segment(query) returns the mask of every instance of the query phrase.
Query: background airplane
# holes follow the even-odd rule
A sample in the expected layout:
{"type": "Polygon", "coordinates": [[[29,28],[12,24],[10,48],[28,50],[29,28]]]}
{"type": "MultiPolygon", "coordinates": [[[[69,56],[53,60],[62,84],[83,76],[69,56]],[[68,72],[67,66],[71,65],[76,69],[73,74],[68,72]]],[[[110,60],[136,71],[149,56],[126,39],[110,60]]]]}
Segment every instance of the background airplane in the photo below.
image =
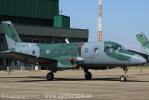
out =
{"type": "Polygon", "coordinates": [[[136,35],[136,37],[138,41],[141,46],[141,47],[146,55],[149,55],[149,41],[147,37],[144,33],[140,33],[136,35]]]}
{"type": "Polygon", "coordinates": [[[91,43],[86,42],[78,43],[69,43],[51,44],[31,43],[26,43],[21,41],[11,22],[9,21],[3,21],[2,24],[3,29],[5,33],[6,41],[7,39],[8,48],[9,50],[0,53],[1,54],[6,56],[11,57],[31,63],[36,64],[38,63],[41,67],[47,67],[47,69],[52,71],[46,75],[48,76],[46,77],[48,81],[53,80],[55,72],[61,70],[76,68],[82,67],[84,70],[85,74],[85,78],[86,80],[90,80],[92,78],[92,74],[90,73],[88,69],[92,69],[97,70],[102,69],[109,69],[117,67],[122,67],[125,73],[120,78],[121,81],[126,81],[127,75],[127,71],[128,71],[127,67],[130,66],[134,65],[138,65],[146,63],[146,59],[140,55],[130,51],[126,50],[124,47],[117,43],[108,41],[91,43]]]}

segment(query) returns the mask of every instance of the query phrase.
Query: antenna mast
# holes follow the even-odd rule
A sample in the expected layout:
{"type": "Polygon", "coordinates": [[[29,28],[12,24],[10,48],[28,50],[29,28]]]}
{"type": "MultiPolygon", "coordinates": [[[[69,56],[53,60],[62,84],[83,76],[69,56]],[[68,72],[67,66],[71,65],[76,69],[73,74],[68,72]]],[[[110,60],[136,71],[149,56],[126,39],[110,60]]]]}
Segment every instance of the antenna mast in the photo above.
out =
{"type": "Polygon", "coordinates": [[[99,42],[102,42],[102,0],[100,0],[99,7],[99,42]]]}

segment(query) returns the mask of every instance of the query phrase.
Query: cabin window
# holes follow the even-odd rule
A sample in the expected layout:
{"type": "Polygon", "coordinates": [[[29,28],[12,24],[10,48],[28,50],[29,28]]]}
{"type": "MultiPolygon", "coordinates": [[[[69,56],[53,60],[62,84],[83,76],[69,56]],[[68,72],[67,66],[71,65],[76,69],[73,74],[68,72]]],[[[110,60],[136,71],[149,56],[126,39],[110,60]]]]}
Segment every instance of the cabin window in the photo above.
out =
{"type": "Polygon", "coordinates": [[[50,52],[50,50],[46,50],[46,54],[49,54],[50,52]]]}
{"type": "Polygon", "coordinates": [[[85,48],[84,51],[86,53],[88,53],[88,48],[85,48]]]}
{"type": "Polygon", "coordinates": [[[99,48],[98,47],[94,47],[93,52],[94,57],[95,56],[99,55],[99,48]]]}
{"type": "Polygon", "coordinates": [[[40,54],[43,54],[43,50],[40,50],[40,54]]]}
{"type": "Polygon", "coordinates": [[[99,53],[99,49],[98,48],[94,48],[94,52],[97,53],[99,53]]]}
{"type": "Polygon", "coordinates": [[[58,53],[58,49],[54,49],[54,54],[57,54],[58,53]]]}
{"type": "Polygon", "coordinates": [[[73,53],[73,48],[70,48],[70,53],[73,53]]]}
{"type": "Polygon", "coordinates": [[[65,52],[65,49],[63,47],[61,50],[62,54],[66,53],[65,52]]]}
{"type": "Polygon", "coordinates": [[[34,51],[33,49],[32,54],[35,54],[35,50],[34,51]]]}

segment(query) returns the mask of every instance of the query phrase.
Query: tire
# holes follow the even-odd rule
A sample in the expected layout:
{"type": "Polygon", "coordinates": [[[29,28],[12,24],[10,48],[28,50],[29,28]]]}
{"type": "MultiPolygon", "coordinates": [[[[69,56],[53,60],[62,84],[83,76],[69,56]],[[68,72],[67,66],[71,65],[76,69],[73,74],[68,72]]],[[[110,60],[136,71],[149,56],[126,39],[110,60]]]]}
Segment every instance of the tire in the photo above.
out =
{"type": "Polygon", "coordinates": [[[87,80],[91,80],[92,78],[92,74],[89,72],[85,72],[85,79],[87,80]]]}
{"type": "Polygon", "coordinates": [[[46,79],[47,77],[47,81],[52,81],[54,79],[54,75],[51,71],[49,74],[48,72],[46,79]]]}
{"type": "Polygon", "coordinates": [[[121,83],[122,82],[125,82],[127,79],[128,78],[124,76],[126,75],[122,75],[120,78],[121,83]]]}

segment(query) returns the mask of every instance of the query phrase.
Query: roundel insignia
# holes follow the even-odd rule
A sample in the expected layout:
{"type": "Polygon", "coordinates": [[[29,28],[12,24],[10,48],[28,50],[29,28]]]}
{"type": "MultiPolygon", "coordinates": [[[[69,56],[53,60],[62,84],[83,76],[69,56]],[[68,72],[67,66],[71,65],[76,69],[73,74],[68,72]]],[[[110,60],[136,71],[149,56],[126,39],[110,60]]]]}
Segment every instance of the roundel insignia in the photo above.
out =
{"type": "Polygon", "coordinates": [[[82,44],[79,44],[79,48],[83,47],[82,46],[82,44]]]}

